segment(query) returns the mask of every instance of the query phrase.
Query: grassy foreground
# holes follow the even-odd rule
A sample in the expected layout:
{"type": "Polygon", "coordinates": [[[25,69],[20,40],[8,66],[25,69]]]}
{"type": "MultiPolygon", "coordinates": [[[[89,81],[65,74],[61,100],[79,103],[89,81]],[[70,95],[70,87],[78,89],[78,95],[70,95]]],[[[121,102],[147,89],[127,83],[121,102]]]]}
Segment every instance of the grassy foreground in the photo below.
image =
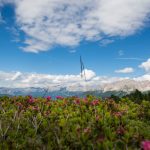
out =
{"type": "Polygon", "coordinates": [[[58,100],[52,100],[51,97],[41,98],[34,98],[31,96],[24,97],[0,97],[0,149],[7,150],[11,150],[15,149],[22,150],[52,150],[50,149],[59,150],[81,150],[79,149],[88,150],[113,150],[129,150],[140,149],[149,150],[150,146],[150,101],[143,101],[139,104],[133,102],[126,98],[122,99],[118,102],[115,102],[115,100],[109,99],[102,100],[98,98],[92,96],[88,96],[85,98],[73,97],[65,98],[58,96],[56,99],[58,100]]]}

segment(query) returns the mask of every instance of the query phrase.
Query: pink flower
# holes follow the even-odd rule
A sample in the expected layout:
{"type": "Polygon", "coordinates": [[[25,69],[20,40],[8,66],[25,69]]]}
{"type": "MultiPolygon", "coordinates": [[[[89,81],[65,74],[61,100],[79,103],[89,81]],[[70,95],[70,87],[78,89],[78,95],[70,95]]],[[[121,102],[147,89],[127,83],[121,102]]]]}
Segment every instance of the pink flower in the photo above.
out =
{"type": "Polygon", "coordinates": [[[125,133],[125,129],[121,126],[122,127],[118,127],[118,130],[117,128],[116,132],[118,135],[123,135],[125,133]]]}
{"type": "Polygon", "coordinates": [[[56,96],[56,99],[58,99],[62,100],[64,98],[61,96],[56,96]]]}
{"type": "Polygon", "coordinates": [[[122,112],[116,112],[115,111],[114,116],[119,117],[123,116],[122,115],[122,112]]]}
{"type": "Polygon", "coordinates": [[[34,98],[30,95],[28,96],[30,100],[31,99],[34,98]]]}
{"type": "Polygon", "coordinates": [[[88,134],[92,131],[91,130],[90,128],[86,128],[82,131],[86,134],[88,134]]]}
{"type": "Polygon", "coordinates": [[[34,99],[32,98],[30,98],[30,100],[29,98],[27,102],[30,104],[34,103],[34,99]]]}
{"type": "Polygon", "coordinates": [[[80,104],[80,99],[76,99],[75,102],[75,104],[80,104]]]}
{"type": "Polygon", "coordinates": [[[51,97],[49,96],[47,96],[47,101],[50,101],[51,99],[51,97]]]}
{"type": "Polygon", "coordinates": [[[99,104],[99,100],[93,100],[91,103],[91,105],[95,106],[99,104]]]}
{"type": "Polygon", "coordinates": [[[39,110],[38,106],[35,106],[31,109],[37,111],[39,110]]]}
{"type": "Polygon", "coordinates": [[[150,150],[150,141],[146,140],[147,141],[143,141],[141,144],[141,148],[144,150],[150,150]]]}

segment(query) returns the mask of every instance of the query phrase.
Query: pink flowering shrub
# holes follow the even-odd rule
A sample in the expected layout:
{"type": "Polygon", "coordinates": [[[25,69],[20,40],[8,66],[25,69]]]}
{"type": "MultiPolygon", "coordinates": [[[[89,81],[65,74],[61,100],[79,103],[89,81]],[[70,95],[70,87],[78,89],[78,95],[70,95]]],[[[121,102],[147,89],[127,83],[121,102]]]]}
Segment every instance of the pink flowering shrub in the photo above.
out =
{"type": "Polygon", "coordinates": [[[103,100],[90,95],[84,98],[76,97],[67,97],[57,96],[54,101],[50,96],[43,98],[36,98],[31,96],[7,97],[0,97],[0,149],[13,150],[17,149],[20,150],[25,149],[34,150],[43,149],[47,150],[52,149],[66,149],[70,150],[75,149],[103,150],[112,149],[120,150],[125,149],[133,150],[135,149],[150,150],[150,124],[149,120],[150,116],[149,109],[150,103],[148,100],[147,102],[143,101],[141,104],[137,104],[127,99],[122,98],[119,102],[116,103],[115,100],[107,98],[108,99],[103,100]]]}

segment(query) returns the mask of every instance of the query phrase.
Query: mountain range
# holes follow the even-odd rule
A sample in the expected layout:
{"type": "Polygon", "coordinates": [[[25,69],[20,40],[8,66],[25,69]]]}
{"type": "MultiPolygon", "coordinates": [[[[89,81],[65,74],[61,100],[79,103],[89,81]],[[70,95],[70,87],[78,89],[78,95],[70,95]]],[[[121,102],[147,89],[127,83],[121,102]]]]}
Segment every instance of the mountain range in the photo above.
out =
{"type": "Polygon", "coordinates": [[[45,96],[49,95],[53,97],[54,98],[59,95],[62,96],[78,96],[83,97],[88,94],[91,94],[96,96],[107,97],[112,95],[113,94],[118,96],[122,96],[127,94],[137,89],[143,92],[150,91],[150,81],[138,81],[127,79],[125,80],[123,80],[110,83],[105,83],[101,85],[96,89],[92,90],[93,89],[86,91],[72,91],[67,89],[67,87],[61,87],[61,88],[57,90],[53,90],[48,88],[32,87],[22,88],[13,88],[1,87],[0,90],[0,95],[18,96],[19,95],[25,96],[26,95],[41,96],[45,96]]]}

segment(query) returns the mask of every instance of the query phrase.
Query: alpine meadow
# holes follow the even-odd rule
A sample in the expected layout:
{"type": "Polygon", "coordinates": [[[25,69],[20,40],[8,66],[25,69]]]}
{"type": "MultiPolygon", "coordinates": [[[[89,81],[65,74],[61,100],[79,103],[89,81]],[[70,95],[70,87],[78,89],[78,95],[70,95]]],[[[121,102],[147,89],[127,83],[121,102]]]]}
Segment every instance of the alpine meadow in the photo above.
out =
{"type": "Polygon", "coordinates": [[[0,0],[0,150],[150,150],[150,40],[150,0],[0,0]]]}

